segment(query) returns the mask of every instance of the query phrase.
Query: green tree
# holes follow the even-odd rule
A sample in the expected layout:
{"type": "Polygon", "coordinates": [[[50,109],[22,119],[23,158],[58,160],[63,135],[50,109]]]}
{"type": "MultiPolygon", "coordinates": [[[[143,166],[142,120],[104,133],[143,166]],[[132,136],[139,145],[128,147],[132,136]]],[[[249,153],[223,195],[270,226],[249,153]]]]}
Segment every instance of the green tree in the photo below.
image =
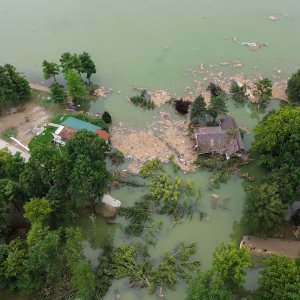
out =
{"type": "Polygon", "coordinates": [[[227,300],[232,298],[232,292],[225,283],[220,276],[218,276],[212,269],[205,272],[198,272],[197,276],[191,281],[187,290],[187,295],[186,299],[189,300],[227,300]]]}
{"type": "Polygon", "coordinates": [[[254,128],[255,140],[252,146],[252,151],[259,156],[259,163],[271,169],[274,176],[278,178],[278,181],[281,188],[283,187],[282,183],[284,180],[287,184],[282,191],[289,191],[287,195],[295,194],[293,195],[288,202],[293,202],[299,192],[300,174],[299,170],[300,166],[300,107],[295,106],[295,107],[286,106],[270,113],[254,128]]]}
{"type": "Polygon", "coordinates": [[[24,217],[28,219],[30,223],[37,223],[35,222],[41,223],[45,223],[47,224],[49,220],[48,219],[52,211],[51,204],[46,198],[32,198],[29,202],[25,203],[24,208],[24,217]]]}
{"type": "Polygon", "coordinates": [[[260,272],[261,276],[258,280],[259,287],[257,293],[257,300],[266,300],[270,299],[279,300],[294,300],[299,299],[300,291],[300,271],[296,264],[294,260],[281,255],[281,256],[276,255],[272,254],[269,258],[265,260],[267,267],[260,272]]]}
{"type": "Polygon", "coordinates": [[[92,207],[95,210],[98,205],[101,204],[101,199],[104,193],[107,189],[107,186],[110,179],[109,173],[107,172],[105,160],[108,152],[108,147],[104,140],[94,133],[84,130],[80,130],[75,134],[74,138],[68,141],[65,148],[67,160],[70,162],[70,171],[69,176],[70,179],[68,187],[72,200],[77,207],[88,206],[92,207]]]}
{"type": "Polygon", "coordinates": [[[268,235],[271,231],[277,228],[282,221],[287,211],[287,205],[282,202],[279,192],[278,185],[274,182],[272,183],[264,183],[256,187],[252,187],[248,192],[247,198],[244,211],[246,224],[248,229],[251,233],[258,234],[264,236],[268,235]]]}
{"type": "Polygon", "coordinates": [[[73,69],[69,69],[67,72],[67,77],[66,75],[67,83],[67,88],[68,94],[74,98],[75,99],[84,99],[86,96],[87,95],[85,86],[77,72],[73,69]]]}
{"type": "Polygon", "coordinates": [[[254,85],[255,85],[254,95],[257,97],[258,101],[258,107],[267,105],[270,101],[272,96],[272,81],[267,78],[263,78],[263,79],[255,81],[254,85]]]}
{"type": "Polygon", "coordinates": [[[247,99],[248,101],[247,89],[245,84],[244,84],[240,86],[237,82],[233,80],[231,84],[230,92],[232,95],[233,100],[238,104],[243,104],[247,99]]]}
{"type": "Polygon", "coordinates": [[[212,262],[213,269],[222,279],[224,283],[231,292],[234,293],[241,287],[245,280],[245,274],[244,269],[250,266],[250,257],[248,251],[244,248],[239,249],[236,243],[228,243],[222,242],[220,247],[217,247],[214,252],[212,262]]]}
{"type": "Polygon", "coordinates": [[[102,115],[102,119],[105,123],[110,124],[111,124],[112,120],[111,115],[106,111],[104,111],[102,115]]]}
{"type": "Polygon", "coordinates": [[[211,116],[213,120],[213,124],[215,124],[217,117],[225,114],[228,112],[224,97],[224,95],[220,94],[221,95],[213,96],[212,96],[210,104],[208,108],[207,113],[211,116]]]}
{"type": "Polygon", "coordinates": [[[195,125],[199,125],[204,123],[205,121],[206,109],[206,105],[204,99],[200,94],[195,100],[192,105],[190,113],[190,121],[195,125]]]}
{"type": "Polygon", "coordinates": [[[79,55],[79,58],[81,66],[81,71],[82,73],[86,73],[86,77],[90,83],[90,81],[91,75],[96,73],[96,69],[95,65],[90,56],[87,52],[83,52],[83,53],[79,55]]]}
{"type": "Polygon", "coordinates": [[[67,96],[63,88],[58,84],[55,84],[51,85],[51,97],[54,103],[64,103],[66,101],[67,97],[67,96]]]}
{"type": "Polygon", "coordinates": [[[60,69],[59,65],[53,62],[49,62],[45,60],[43,62],[43,71],[44,77],[46,80],[51,78],[52,77],[54,78],[55,82],[57,82],[55,76],[60,74],[60,69]]]}
{"type": "Polygon", "coordinates": [[[293,103],[295,103],[300,102],[300,69],[295,73],[294,73],[290,79],[288,81],[286,92],[288,96],[289,101],[293,103]]]}
{"type": "Polygon", "coordinates": [[[66,78],[66,75],[67,77],[69,71],[72,70],[76,70],[78,73],[79,75],[82,71],[82,68],[80,60],[77,54],[72,54],[68,52],[66,52],[61,55],[60,62],[61,67],[66,78]]]}

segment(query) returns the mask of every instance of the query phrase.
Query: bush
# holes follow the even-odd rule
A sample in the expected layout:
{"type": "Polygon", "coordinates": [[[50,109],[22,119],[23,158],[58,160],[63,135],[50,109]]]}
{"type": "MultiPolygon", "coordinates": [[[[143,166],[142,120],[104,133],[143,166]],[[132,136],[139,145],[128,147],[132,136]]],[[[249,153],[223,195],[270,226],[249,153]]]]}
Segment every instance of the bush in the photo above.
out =
{"type": "Polygon", "coordinates": [[[147,162],[142,166],[140,170],[140,174],[145,178],[146,177],[152,176],[154,171],[162,170],[162,165],[160,160],[158,159],[154,159],[147,162]]]}
{"type": "Polygon", "coordinates": [[[107,111],[103,111],[105,112],[102,114],[102,119],[105,123],[110,124],[111,124],[112,120],[111,116],[107,111]]]}
{"type": "Polygon", "coordinates": [[[190,101],[185,101],[182,99],[180,99],[175,101],[175,108],[177,112],[184,115],[188,113],[189,107],[191,103],[190,101]]]}
{"type": "Polygon", "coordinates": [[[56,83],[51,86],[51,94],[50,94],[52,99],[54,103],[64,103],[66,101],[67,97],[67,96],[64,90],[59,84],[56,83]]]}
{"type": "Polygon", "coordinates": [[[140,94],[141,95],[134,96],[130,98],[130,100],[134,105],[142,107],[144,109],[154,109],[155,107],[155,105],[153,101],[151,100],[149,95],[148,95],[146,90],[142,90],[140,94]]]}

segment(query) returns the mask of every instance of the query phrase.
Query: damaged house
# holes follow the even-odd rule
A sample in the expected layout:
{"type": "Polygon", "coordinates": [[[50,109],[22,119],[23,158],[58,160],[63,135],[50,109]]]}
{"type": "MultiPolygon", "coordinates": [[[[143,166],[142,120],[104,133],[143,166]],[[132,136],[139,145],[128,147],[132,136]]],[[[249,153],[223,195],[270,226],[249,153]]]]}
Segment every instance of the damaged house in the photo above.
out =
{"type": "Polygon", "coordinates": [[[226,116],[220,120],[219,126],[213,127],[195,127],[194,131],[196,142],[196,147],[200,155],[201,154],[218,154],[225,155],[227,159],[234,156],[240,157],[244,157],[245,153],[245,149],[243,141],[238,127],[236,123],[232,117],[226,116]]]}

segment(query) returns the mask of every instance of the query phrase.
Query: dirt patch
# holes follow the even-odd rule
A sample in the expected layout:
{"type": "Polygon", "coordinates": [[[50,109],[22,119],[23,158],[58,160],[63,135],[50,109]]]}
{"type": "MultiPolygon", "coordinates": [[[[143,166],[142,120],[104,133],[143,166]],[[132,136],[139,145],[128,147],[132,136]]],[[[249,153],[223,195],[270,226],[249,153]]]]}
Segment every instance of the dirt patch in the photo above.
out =
{"type": "Polygon", "coordinates": [[[168,91],[162,90],[157,90],[153,92],[148,92],[152,101],[154,102],[156,106],[161,106],[161,105],[166,103],[166,102],[170,101],[171,97],[170,93],[168,91]]]}
{"type": "Polygon", "coordinates": [[[297,257],[300,252],[300,241],[289,240],[277,239],[273,238],[261,239],[257,237],[253,236],[244,236],[241,242],[241,246],[247,247],[249,251],[259,255],[269,255],[273,253],[278,254],[283,254],[288,257],[293,258],[297,257]]]}
{"type": "Polygon", "coordinates": [[[121,151],[129,158],[134,161],[128,165],[128,170],[135,173],[138,173],[142,165],[149,160],[156,158],[160,159],[164,163],[168,163],[170,154],[175,154],[175,158],[174,160],[180,167],[184,171],[194,171],[194,168],[192,164],[198,155],[193,150],[194,146],[188,134],[188,121],[170,121],[168,113],[161,112],[161,120],[148,126],[148,131],[140,131],[128,128],[122,122],[112,128],[112,144],[121,151]]]}
{"type": "Polygon", "coordinates": [[[13,128],[17,130],[16,138],[22,143],[27,146],[29,142],[35,135],[37,128],[41,127],[50,120],[52,116],[51,112],[48,111],[42,107],[32,102],[27,102],[23,107],[18,108],[17,112],[0,117],[1,130],[6,130],[10,128],[13,128]]]}
{"type": "Polygon", "coordinates": [[[113,89],[111,88],[100,87],[94,91],[93,94],[94,95],[96,96],[105,98],[107,95],[113,92],[113,89]]]}
{"type": "Polygon", "coordinates": [[[46,92],[50,93],[51,91],[49,87],[41,86],[43,85],[33,83],[29,83],[30,87],[33,89],[46,92]]]}

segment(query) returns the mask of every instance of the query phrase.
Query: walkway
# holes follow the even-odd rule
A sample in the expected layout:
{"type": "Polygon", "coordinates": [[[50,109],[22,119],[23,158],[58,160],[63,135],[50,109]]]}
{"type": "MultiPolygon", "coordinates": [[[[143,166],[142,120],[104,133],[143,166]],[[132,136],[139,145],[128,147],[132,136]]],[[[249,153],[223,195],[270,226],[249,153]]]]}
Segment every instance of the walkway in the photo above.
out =
{"type": "Polygon", "coordinates": [[[241,242],[240,246],[246,246],[250,252],[260,255],[261,254],[283,254],[288,257],[293,258],[297,257],[300,253],[300,241],[290,240],[286,240],[271,238],[263,239],[253,236],[244,236],[241,242]]]}

